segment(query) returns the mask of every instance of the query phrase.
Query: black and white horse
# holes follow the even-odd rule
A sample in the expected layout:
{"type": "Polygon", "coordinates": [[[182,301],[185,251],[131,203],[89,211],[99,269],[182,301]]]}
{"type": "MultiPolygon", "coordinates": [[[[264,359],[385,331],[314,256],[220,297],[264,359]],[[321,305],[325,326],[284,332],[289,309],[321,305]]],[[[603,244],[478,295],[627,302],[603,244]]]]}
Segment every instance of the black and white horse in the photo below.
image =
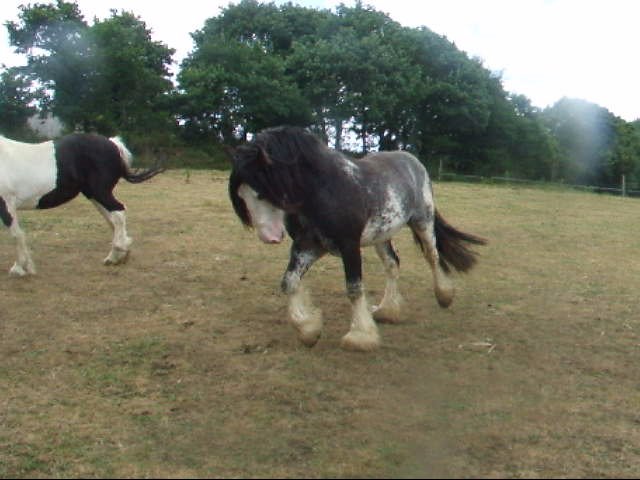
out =
{"type": "Polygon", "coordinates": [[[118,137],[108,138],[93,134],[71,134],[54,141],[32,144],[14,141],[0,136],[0,219],[9,229],[17,244],[17,260],[10,270],[11,274],[19,276],[34,274],[36,270],[26,243],[26,238],[18,223],[17,209],[44,209],[56,207],[72,199],[81,193],[91,200],[113,230],[112,250],[103,262],[109,265],[122,264],[127,258],[132,240],[127,234],[126,227],[125,206],[114,197],[113,189],[121,177],[132,183],[140,183],[154,176],[164,169],[156,167],[137,173],[131,171],[132,154],[118,137]]]}
{"type": "Polygon", "coordinates": [[[306,130],[293,127],[279,127],[261,131],[252,142],[235,149],[229,185],[230,199],[237,215],[246,226],[255,228],[260,239],[267,243],[279,243],[284,239],[285,229],[293,240],[289,264],[282,280],[282,289],[289,297],[289,315],[304,345],[313,346],[319,340],[323,319],[300,282],[313,263],[327,253],[341,256],[345,272],[347,293],[353,309],[350,331],[342,339],[342,348],[365,351],[377,348],[381,343],[376,322],[398,322],[400,314],[400,296],[397,285],[399,273],[399,259],[391,242],[392,236],[407,224],[433,272],[435,296],[442,307],[448,307],[453,300],[454,288],[448,276],[452,266],[456,271],[466,272],[476,263],[476,255],[467,244],[485,244],[485,239],[462,232],[448,224],[435,209],[431,182],[424,166],[411,154],[401,151],[373,153],[359,160],[351,159],[331,149],[306,130]],[[365,246],[374,246],[385,267],[387,278],[383,299],[372,315],[368,307],[362,282],[361,249],[365,246]]]}

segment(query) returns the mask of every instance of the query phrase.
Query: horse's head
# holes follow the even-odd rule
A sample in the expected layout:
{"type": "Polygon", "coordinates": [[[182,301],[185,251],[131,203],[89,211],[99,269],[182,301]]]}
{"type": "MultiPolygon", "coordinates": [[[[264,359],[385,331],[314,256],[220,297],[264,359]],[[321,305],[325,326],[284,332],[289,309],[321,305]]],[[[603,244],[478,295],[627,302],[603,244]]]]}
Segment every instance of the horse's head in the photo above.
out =
{"type": "Polygon", "coordinates": [[[233,153],[233,167],[229,184],[229,193],[232,204],[237,215],[245,225],[256,229],[259,237],[263,242],[272,244],[279,243],[284,239],[285,233],[284,218],[285,212],[279,205],[279,198],[271,183],[271,174],[270,169],[273,164],[264,150],[256,145],[239,146],[233,153]]]}
{"type": "Polygon", "coordinates": [[[264,199],[254,190],[248,184],[242,184],[238,189],[237,194],[245,204],[251,225],[256,229],[259,239],[265,243],[272,244],[281,243],[285,236],[285,227],[284,222],[285,212],[264,199]]]}

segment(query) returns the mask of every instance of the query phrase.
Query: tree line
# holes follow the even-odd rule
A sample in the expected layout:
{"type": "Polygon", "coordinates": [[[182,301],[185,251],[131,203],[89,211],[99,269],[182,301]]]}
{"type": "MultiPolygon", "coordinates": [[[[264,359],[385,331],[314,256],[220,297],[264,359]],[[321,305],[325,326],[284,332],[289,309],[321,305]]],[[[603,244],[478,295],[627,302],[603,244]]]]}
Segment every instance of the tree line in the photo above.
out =
{"type": "Polygon", "coordinates": [[[0,132],[13,137],[24,136],[25,119],[35,112],[51,112],[71,129],[123,135],[136,146],[195,147],[238,143],[262,128],[283,124],[307,126],[339,148],[366,152],[370,150],[408,149],[430,166],[461,174],[504,175],[531,179],[607,185],[617,184],[623,174],[631,185],[640,183],[640,121],[626,122],[604,108],[583,100],[565,98],[545,109],[536,108],[526,96],[505,91],[500,75],[485,68],[479,58],[471,58],[445,37],[425,28],[406,28],[383,13],[357,2],[354,7],[340,6],[334,11],[246,0],[222,9],[218,15],[205,20],[201,29],[191,33],[195,47],[183,61],[174,82],[170,72],[174,50],[162,42],[152,40],[150,30],[142,19],[129,11],[112,11],[108,18],[87,23],[76,2],[59,1],[19,7],[18,22],[5,22],[14,51],[27,57],[26,67],[3,68],[0,78],[0,132]]]}

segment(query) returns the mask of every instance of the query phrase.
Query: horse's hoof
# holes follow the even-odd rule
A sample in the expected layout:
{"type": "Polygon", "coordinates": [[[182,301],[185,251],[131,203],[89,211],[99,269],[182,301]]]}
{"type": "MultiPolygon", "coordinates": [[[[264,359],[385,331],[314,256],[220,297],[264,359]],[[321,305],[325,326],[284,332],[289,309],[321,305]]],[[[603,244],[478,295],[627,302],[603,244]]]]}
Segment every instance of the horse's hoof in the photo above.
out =
{"type": "Polygon", "coordinates": [[[319,329],[317,325],[313,326],[306,325],[307,329],[306,327],[299,324],[294,324],[298,333],[298,339],[306,346],[310,348],[316,345],[319,340],[321,336],[321,322],[319,329]]]}
{"type": "Polygon", "coordinates": [[[305,312],[304,309],[292,308],[290,304],[289,322],[294,326],[298,334],[298,337],[301,342],[308,347],[312,347],[316,345],[321,335],[323,326],[322,316],[320,310],[312,307],[305,312]]]}
{"type": "Polygon", "coordinates": [[[443,308],[448,308],[452,304],[454,297],[455,293],[454,289],[450,289],[444,290],[436,289],[436,298],[440,307],[443,308]]]}
{"type": "Polygon", "coordinates": [[[309,332],[305,333],[299,332],[298,337],[301,343],[303,343],[306,347],[311,348],[315,346],[319,340],[321,336],[321,332],[309,332]]]}
{"type": "Polygon", "coordinates": [[[9,270],[9,275],[15,277],[23,277],[27,275],[27,272],[20,266],[16,264],[9,270]]]}
{"type": "Polygon", "coordinates": [[[374,321],[378,323],[385,324],[396,324],[400,323],[400,310],[393,308],[386,308],[374,307],[372,314],[374,321]]]}
{"type": "Polygon", "coordinates": [[[9,275],[13,277],[26,277],[24,276],[32,275],[36,273],[34,266],[28,266],[25,268],[20,265],[16,263],[12,267],[9,272],[9,275]]]}
{"type": "Polygon", "coordinates": [[[109,256],[104,259],[103,263],[107,266],[111,266],[120,265],[126,263],[129,257],[129,251],[117,250],[119,251],[112,251],[109,256]]]}
{"type": "Polygon", "coordinates": [[[341,339],[341,347],[346,350],[350,351],[367,352],[375,350],[380,346],[381,341],[378,333],[376,332],[369,333],[361,332],[350,332],[341,339]]]}

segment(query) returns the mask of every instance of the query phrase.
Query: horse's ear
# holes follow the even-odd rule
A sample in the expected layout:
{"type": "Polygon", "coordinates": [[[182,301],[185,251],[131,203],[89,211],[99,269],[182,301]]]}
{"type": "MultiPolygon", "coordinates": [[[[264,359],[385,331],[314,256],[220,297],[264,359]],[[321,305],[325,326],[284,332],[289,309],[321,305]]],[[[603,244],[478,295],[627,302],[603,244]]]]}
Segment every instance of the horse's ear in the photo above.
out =
{"type": "Polygon", "coordinates": [[[267,153],[262,147],[258,147],[257,160],[258,164],[261,166],[269,166],[273,165],[273,161],[272,161],[267,153]]]}

